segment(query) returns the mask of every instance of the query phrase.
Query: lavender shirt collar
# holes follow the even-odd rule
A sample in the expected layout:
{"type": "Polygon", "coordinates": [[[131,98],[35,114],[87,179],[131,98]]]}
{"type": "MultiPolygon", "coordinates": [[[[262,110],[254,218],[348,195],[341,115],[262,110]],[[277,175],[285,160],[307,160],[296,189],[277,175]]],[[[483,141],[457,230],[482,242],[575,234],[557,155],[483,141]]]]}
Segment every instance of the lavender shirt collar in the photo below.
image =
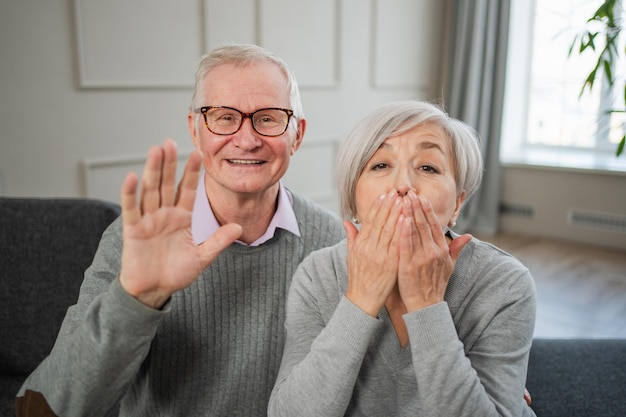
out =
{"type": "MultiPolygon", "coordinates": [[[[210,206],[205,187],[204,180],[204,175],[201,175],[201,179],[198,183],[196,197],[192,214],[192,236],[197,245],[209,238],[220,227],[210,206]]],[[[265,233],[255,241],[248,246],[258,246],[272,238],[274,236],[276,228],[281,228],[286,230],[299,237],[300,233],[296,217],[292,207],[293,203],[293,199],[289,191],[279,182],[278,202],[277,209],[265,233]]],[[[244,242],[236,241],[241,244],[246,245],[244,242]]]]}

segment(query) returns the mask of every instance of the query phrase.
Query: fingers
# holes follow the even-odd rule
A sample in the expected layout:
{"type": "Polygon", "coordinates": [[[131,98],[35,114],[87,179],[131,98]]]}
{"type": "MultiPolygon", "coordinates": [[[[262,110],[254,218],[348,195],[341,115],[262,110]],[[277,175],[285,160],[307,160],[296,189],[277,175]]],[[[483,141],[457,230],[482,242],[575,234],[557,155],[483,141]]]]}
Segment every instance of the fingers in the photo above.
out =
{"type": "Polygon", "coordinates": [[[162,149],[157,146],[153,146],[149,150],[144,167],[141,183],[141,189],[140,208],[142,213],[149,213],[153,212],[159,208],[161,201],[160,190],[162,174],[163,154],[162,149]]]}
{"type": "MultiPolygon", "coordinates": [[[[178,155],[176,142],[171,139],[166,139],[161,147],[155,145],[149,150],[144,167],[141,182],[141,195],[138,210],[139,215],[156,211],[160,207],[170,207],[178,204],[189,210],[193,209],[197,184],[199,179],[201,168],[201,156],[197,151],[193,151],[188,160],[179,187],[176,187],[176,180],[178,155]]],[[[122,198],[126,198],[127,204],[135,200],[137,185],[135,184],[131,191],[130,183],[124,187],[122,198]],[[127,193],[133,192],[132,197],[127,193]]]]}
{"type": "Polygon", "coordinates": [[[424,229],[424,237],[431,239],[435,242],[436,245],[442,248],[447,247],[447,243],[444,236],[443,231],[438,218],[429,200],[422,197],[419,199],[426,222],[424,229]]]}
{"type": "Polygon", "coordinates": [[[455,263],[463,248],[474,238],[469,234],[465,234],[458,237],[451,242],[449,246],[449,252],[452,259],[455,263]]]}
{"type": "Polygon", "coordinates": [[[359,231],[351,222],[344,222],[348,243],[347,265],[348,269],[348,287],[345,295],[352,302],[369,315],[376,317],[381,308],[395,284],[397,276],[398,244],[397,222],[402,210],[401,198],[395,193],[377,197],[363,222],[359,231]]]}
{"type": "Polygon", "coordinates": [[[395,191],[394,191],[393,195],[389,195],[387,199],[389,201],[384,204],[386,214],[386,218],[379,218],[379,222],[383,222],[381,231],[379,238],[380,243],[384,245],[391,245],[390,249],[390,253],[394,255],[398,255],[394,250],[397,246],[391,244],[394,239],[397,240],[397,224],[402,212],[402,198],[399,197],[395,191]]]}
{"type": "Polygon", "coordinates": [[[199,179],[201,170],[201,156],[199,152],[194,150],[191,154],[186,164],[177,192],[175,201],[176,205],[183,207],[189,210],[193,209],[199,179]]]}
{"type": "Polygon", "coordinates": [[[383,194],[376,199],[372,205],[372,207],[365,217],[361,220],[362,226],[360,232],[361,237],[366,240],[369,239],[370,233],[372,229],[371,225],[377,217],[378,213],[381,209],[382,203],[385,197],[383,194]]]}
{"type": "Polygon", "coordinates": [[[136,194],[138,183],[137,176],[133,171],[126,176],[121,188],[120,204],[122,211],[123,225],[131,225],[137,223],[142,215],[136,201],[136,194]]]}
{"type": "Polygon", "coordinates": [[[473,237],[469,234],[459,236],[450,243],[449,248],[437,216],[429,200],[416,196],[415,200],[421,209],[413,210],[413,219],[416,225],[419,239],[423,247],[427,242],[432,241],[440,248],[444,248],[448,247],[449,257],[455,262],[465,245],[471,241],[473,237]]]}
{"type": "Polygon", "coordinates": [[[526,387],[524,390],[524,392],[523,397],[527,405],[530,406],[532,402],[532,398],[530,393],[526,387]]]}
{"type": "Polygon", "coordinates": [[[403,214],[399,220],[400,238],[399,241],[399,265],[398,272],[399,276],[411,275],[413,271],[411,261],[415,253],[414,240],[413,236],[415,229],[413,226],[413,219],[403,214]]]}
{"type": "Polygon", "coordinates": [[[382,195],[376,199],[371,209],[362,225],[360,235],[363,240],[371,240],[379,244],[387,246],[390,244],[395,232],[397,222],[402,210],[402,198],[399,197],[396,190],[392,190],[390,193],[382,195]]]}
{"type": "Polygon", "coordinates": [[[211,262],[226,248],[242,235],[242,227],[238,224],[230,223],[220,227],[209,239],[208,239],[199,246],[199,248],[202,252],[202,256],[203,260],[207,265],[211,262]]]}
{"type": "Polygon", "coordinates": [[[140,207],[142,213],[152,213],[160,207],[170,207],[174,205],[176,198],[176,171],[178,155],[176,142],[171,139],[166,139],[161,147],[157,146],[153,146],[149,151],[146,160],[142,176],[141,199],[140,207]]]}
{"type": "Polygon", "coordinates": [[[176,188],[175,184],[176,180],[177,152],[177,145],[172,139],[166,139],[163,145],[163,160],[160,192],[161,194],[161,206],[173,206],[175,201],[176,188]]]}
{"type": "Polygon", "coordinates": [[[410,207],[405,210],[405,215],[410,218],[415,231],[416,232],[411,235],[415,248],[424,248],[428,243],[433,241],[433,238],[430,224],[426,212],[429,208],[428,201],[424,198],[411,193],[408,200],[405,198],[405,208],[408,204],[410,207]]]}
{"type": "Polygon", "coordinates": [[[355,240],[358,233],[358,229],[349,221],[345,220],[344,222],[343,220],[343,226],[346,233],[347,239],[348,248],[350,248],[355,240]]]}
{"type": "Polygon", "coordinates": [[[415,245],[418,245],[423,248],[434,242],[436,246],[443,248],[447,248],[447,243],[437,216],[429,200],[416,194],[412,190],[404,201],[405,209],[404,214],[412,218],[413,224],[417,233],[414,234],[415,245]]]}

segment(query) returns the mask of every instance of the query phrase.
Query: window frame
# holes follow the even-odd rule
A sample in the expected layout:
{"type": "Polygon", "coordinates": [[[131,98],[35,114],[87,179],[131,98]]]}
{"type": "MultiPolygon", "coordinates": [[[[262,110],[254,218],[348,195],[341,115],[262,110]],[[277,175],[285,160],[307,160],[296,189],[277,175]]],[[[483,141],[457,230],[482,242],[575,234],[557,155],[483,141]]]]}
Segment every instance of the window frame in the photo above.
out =
{"type": "MultiPolygon", "coordinates": [[[[536,0],[512,0],[509,31],[509,52],[507,56],[507,68],[500,150],[500,160],[505,165],[539,166],[580,170],[595,170],[605,172],[614,172],[626,175],[626,153],[619,157],[615,156],[616,145],[608,140],[608,133],[605,140],[597,141],[593,148],[583,148],[572,146],[533,144],[528,142],[528,132],[534,25],[536,0]]],[[[598,89],[600,80],[597,80],[593,90],[598,89]]],[[[578,89],[582,86],[584,79],[581,79],[578,89]]],[[[597,117],[603,117],[599,109],[597,117]]],[[[605,85],[602,90],[606,94],[607,90],[605,85]]]]}

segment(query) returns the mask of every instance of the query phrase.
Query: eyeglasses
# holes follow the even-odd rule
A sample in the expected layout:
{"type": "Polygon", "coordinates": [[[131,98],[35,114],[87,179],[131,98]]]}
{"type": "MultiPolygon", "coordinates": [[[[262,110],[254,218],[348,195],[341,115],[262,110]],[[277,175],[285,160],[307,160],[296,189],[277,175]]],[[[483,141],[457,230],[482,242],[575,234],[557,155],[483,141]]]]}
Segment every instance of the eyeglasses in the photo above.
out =
{"type": "Polygon", "coordinates": [[[286,130],[289,124],[290,119],[293,115],[293,111],[289,109],[277,108],[270,108],[260,109],[250,113],[245,113],[233,108],[222,106],[206,106],[193,110],[197,113],[202,113],[204,117],[207,129],[213,133],[219,135],[230,135],[239,131],[245,118],[250,118],[254,130],[261,135],[271,137],[281,136],[286,130]]]}

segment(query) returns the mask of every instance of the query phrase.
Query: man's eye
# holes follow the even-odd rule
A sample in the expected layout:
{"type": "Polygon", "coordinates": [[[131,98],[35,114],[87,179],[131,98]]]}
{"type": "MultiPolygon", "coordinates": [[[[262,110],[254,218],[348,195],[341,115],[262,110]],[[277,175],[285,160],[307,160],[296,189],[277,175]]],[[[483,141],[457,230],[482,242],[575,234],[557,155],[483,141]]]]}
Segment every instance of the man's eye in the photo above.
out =
{"type": "Polygon", "coordinates": [[[208,117],[213,121],[219,123],[226,123],[231,124],[229,123],[237,122],[240,117],[238,113],[233,112],[226,109],[215,109],[215,111],[209,112],[208,117]]]}
{"type": "Polygon", "coordinates": [[[218,120],[225,121],[231,121],[235,119],[233,115],[231,114],[224,114],[220,116],[219,116],[218,120]]]}
{"type": "Polygon", "coordinates": [[[257,124],[268,125],[274,125],[284,123],[283,117],[284,115],[275,111],[264,111],[266,112],[256,114],[254,122],[257,124]]]}

